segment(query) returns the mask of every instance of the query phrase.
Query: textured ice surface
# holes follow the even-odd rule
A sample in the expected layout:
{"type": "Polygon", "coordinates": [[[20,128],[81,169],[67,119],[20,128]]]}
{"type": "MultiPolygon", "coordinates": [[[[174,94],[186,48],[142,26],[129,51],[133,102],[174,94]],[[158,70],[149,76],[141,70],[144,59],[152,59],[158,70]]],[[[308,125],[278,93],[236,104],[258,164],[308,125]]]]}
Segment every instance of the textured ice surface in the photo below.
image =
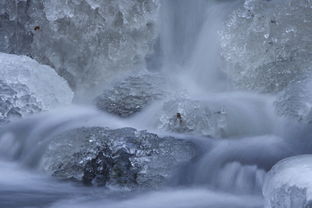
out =
{"type": "Polygon", "coordinates": [[[165,82],[162,77],[157,76],[159,75],[148,74],[138,76],[131,76],[120,82],[118,82],[110,89],[104,91],[101,95],[96,98],[95,102],[98,109],[123,117],[127,117],[132,115],[140,111],[145,107],[149,105],[152,101],[160,99],[165,97],[165,92],[164,90],[165,82]]]}
{"type": "Polygon", "coordinates": [[[130,70],[136,70],[144,66],[144,59],[152,47],[153,41],[157,34],[155,20],[158,9],[158,0],[133,0],[129,1],[123,0],[49,0],[2,0],[0,3],[0,51],[11,53],[26,54],[32,56],[41,63],[50,65],[74,87],[80,88],[81,90],[103,84],[101,80],[107,80],[111,77],[117,76],[119,72],[130,70]]]}
{"type": "Polygon", "coordinates": [[[32,95],[27,86],[22,84],[7,84],[0,80],[0,125],[5,124],[12,120],[19,118],[26,114],[27,114],[35,113],[41,111],[42,106],[40,102],[38,102],[36,98],[32,95]]]}
{"type": "Polygon", "coordinates": [[[138,186],[142,187],[159,186],[169,178],[176,167],[182,163],[191,160],[195,152],[194,145],[186,141],[170,137],[161,138],[154,134],[129,128],[112,130],[105,128],[94,127],[90,128],[80,128],[68,131],[54,138],[43,158],[42,163],[43,169],[58,177],[65,179],[74,179],[88,184],[105,185],[114,185],[131,187],[138,186]]]}
{"type": "Polygon", "coordinates": [[[24,54],[29,55],[31,50],[31,44],[33,40],[33,36],[32,29],[26,27],[31,21],[27,11],[29,7],[29,1],[21,0],[1,0],[0,3],[0,51],[2,52],[20,54],[24,54]]]}
{"type": "Polygon", "coordinates": [[[261,96],[248,93],[232,93],[212,94],[206,97],[200,96],[196,97],[186,96],[167,101],[162,105],[157,106],[150,119],[158,120],[155,122],[159,129],[181,133],[185,133],[200,136],[212,137],[216,138],[241,137],[260,135],[271,134],[275,124],[276,115],[274,113],[273,99],[269,96],[261,96]]]}
{"type": "Polygon", "coordinates": [[[274,92],[282,90],[292,80],[297,76],[311,69],[312,45],[311,35],[312,31],[312,2],[309,0],[276,0],[272,1],[264,0],[246,0],[242,7],[234,11],[226,23],[225,28],[220,34],[221,38],[223,56],[228,63],[226,71],[232,78],[238,86],[249,89],[255,89],[262,92],[274,92]]]}
{"type": "Polygon", "coordinates": [[[59,105],[70,104],[73,96],[73,93],[64,79],[58,76],[54,70],[48,66],[42,65],[30,58],[25,56],[10,55],[8,54],[0,53],[0,120],[6,121],[12,117],[20,117],[25,114],[37,112],[41,110],[47,110],[58,106],[59,105]]]}
{"type": "Polygon", "coordinates": [[[266,204],[266,208],[308,208],[312,206],[312,181],[311,177],[312,171],[312,155],[305,155],[301,156],[298,156],[285,159],[275,165],[269,172],[266,177],[265,183],[263,187],[263,193],[265,198],[266,204]]]}
{"type": "Polygon", "coordinates": [[[299,121],[305,123],[312,123],[312,91],[311,93],[312,85],[312,80],[309,78],[301,78],[291,81],[287,88],[279,95],[275,104],[277,111],[279,115],[299,121]]]}
{"type": "Polygon", "coordinates": [[[166,102],[163,106],[163,111],[160,117],[160,123],[159,128],[179,133],[186,133],[199,135],[213,137],[221,137],[226,126],[226,112],[221,108],[211,106],[203,101],[199,101],[186,99],[177,99],[166,102]]]}

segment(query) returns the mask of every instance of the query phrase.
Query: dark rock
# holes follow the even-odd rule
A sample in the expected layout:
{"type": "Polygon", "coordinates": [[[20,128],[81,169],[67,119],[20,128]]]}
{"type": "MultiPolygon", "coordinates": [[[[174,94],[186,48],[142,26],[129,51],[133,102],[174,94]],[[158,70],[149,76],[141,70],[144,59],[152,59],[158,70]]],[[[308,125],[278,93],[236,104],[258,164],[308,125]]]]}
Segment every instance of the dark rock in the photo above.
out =
{"type": "Polygon", "coordinates": [[[149,133],[145,131],[140,131],[130,128],[126,128],[113,130],[99,127],[92,127],[90,128],[79,128],[70,130],[55,137],[49,146],[41,162],[44,169],[60,179],[72,179],[80,181],[87,185],[110,186],[119,186],[132,188],[141,187],[155,187],[163,185],[170,177],[179,166],[191,160],[195,155],[195,145],[188,141],[171,137],[160,137],[155,134],[149,133]]]}
{"type": "Polygon", "coordinates": [[[90,184],[94,181],[96,183],[101,185],[105,185],[106,183],[110,178],[110,171],[113,167],[114,163],[113,159],[110,157],[111,153],[110,148],[106,147],[102,150],[101,150],[95,158],[87,162],[86,166],[84,167],[83,178],[83,182],[88,185],[90,184]]]}
{"type": "Polygon", "coordinates": [[[122,81],[117,83],[110,89],[106,90],[99,96],[95,100],[96,105],[98,109],[103,111],[117,115],[121,117],[127,117],[131,116],[140,111],[151,103],[152,101],[161,99],[165,96],[165,92],[159,86],[164,86],[164,81],[161,77],[149,75],[144,75],[140,76],[131,76],[122,81]]]}

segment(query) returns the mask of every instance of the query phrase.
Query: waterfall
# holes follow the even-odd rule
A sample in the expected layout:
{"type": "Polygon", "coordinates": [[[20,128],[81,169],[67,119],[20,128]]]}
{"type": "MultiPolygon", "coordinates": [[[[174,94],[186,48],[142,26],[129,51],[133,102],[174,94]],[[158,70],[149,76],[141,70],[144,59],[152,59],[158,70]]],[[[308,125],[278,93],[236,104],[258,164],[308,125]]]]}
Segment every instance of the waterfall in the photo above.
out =
{"type": "Polygon", "coordinates": [[[291,156],[312,153],[311,136],[312,105],[311,86],[311,40],[312,6],[309,0],[124,0],[19,0],[2,0],[0,6],[0,123],[0,208],[72,208],[101,207],[106,206],[114,208],[142,207],[157,208],[169,207],[176,208],[262,208],[264,204],[262,189],[271,168],[281,160],[291,156]]]}

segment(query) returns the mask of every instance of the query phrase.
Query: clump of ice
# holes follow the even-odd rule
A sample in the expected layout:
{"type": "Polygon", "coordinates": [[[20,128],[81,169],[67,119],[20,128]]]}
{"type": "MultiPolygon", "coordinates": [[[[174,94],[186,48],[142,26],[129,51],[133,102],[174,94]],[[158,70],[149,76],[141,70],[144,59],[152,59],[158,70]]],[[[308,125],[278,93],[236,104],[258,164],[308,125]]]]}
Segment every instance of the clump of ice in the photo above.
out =
{"type": "Polygon", "coordinates": [[[99,185],[111,185],[131,187],[152,187],[162,185],[172,174],[175,169],[180,165],[191,160],[195,155],[195,146],[191,143],[187,141],[170,137],[160,137],[155,134],[149,133],[145,131],[138,131],[132,128],[112,129],[97,127],[91,127],[89,128],[79,128],[67,131],[54,137],[43,157],[41,163],[41,167],[53,175],[60,178],[77,180],[88,184],[99,185]]]}
{"type": "Polygon", "coordinates": [[[221,42],[222,54],[228,65],[225,69],[227,73],[236,83],[240,87],[250,89],[254,89],[261,92],[276,92],[283,89],[297,76],[311,70],[312,44],[311,38],[312,26],[312,5],[311,1],[305,0],[277,0],[273,1],[259,0],[245,0],[242,7],[234,11],[226,23],[224,30],[220,32],[221,42]]]}
{"type": "Polygon", "coordinates": [[[34,5],[30,1],[20,0],[1,0],[0,3],[0,52],[19,54],[23,54],[30,55],[31,48],[31,44],[33,40],[33,36],[32,32],[33,28],[29,29],[28,26],[30,23],[29,12],[30,14],[30,5],[34,5]]]}
{"type": "Polygon", "coordinates": [[[27,1],[21,0],[5,0],[0,2],[0,28],[3,29],[0,33],[0,51],[4,52],[30,55],[40,62],[51,66],[63,77],[68,81],[73,88],[77,88],[82,91],[96,86],[103,85],[103,80],[107,81],[111,78],[118,76],[121,72],[130,71],[137,71],[145,67],[145,56],[150,53],[155,39],[157,35],[157,26],[156,21],[158,12],[159,4],[158,0],[135,0],[131,1],[119,0],[78,0],[74,1],[68,0],[42,0],[38,1],[32,0],[27,1]]]}
{"type": "Polygon", "coordinates": [[[276,108],[279,115],[305,123],[312,123],[312,95],[311,91],[312,87],[312,80],[309,78],[301,78],[292,81],[284,91],[280,93],[275,103],[276,108]]]}
{"type": "Polygon", "coordinates": [[[303,155],[285,159],[275,165],[267,174],[263,188],[263,193],[265,198],[266,208],[306,208],[311,207],[312,203],[312,182],[311,178],[312,170],[312,155],[303,155]]]}
{"type": "Polygon", "coordinates": [[[30,58],[25,56],[20,56],[0,53],[0,108],[1,106],[0,115],[0,119],[4,119],[9,118],[12,113],[19,117],[25,114],[37,112],[43,110],[48,110],[56,107],[62,105],[70,104],[73,98],[73,94],[66,81],[56,74],[54,70],[48,66],[42,65],[30,58]]]}
{"type": "Polygon", "coordinates": [[[29,89],[26,85],[20,84],[7,84],[0,80],[0,125],[5,124],[12,120],[20,118],[26,114],[30,114],[38,112],[42,110],[42,104],[30,93],[29,89]]]}
{"type": "Polygon", "coordinates": [[[186,99],[176,99],[164,103],[163,107],[163,111],[160,117],[160,121],[159,128],[170,131],[180,133],[186,133],[199,135],[203,136],[214,137],[220,137],[224,136],[226,125],[226,112],[220,106],[218,107],[208,104],[203,101],[194,100],[186,99]]]}
{"type": "Polygon", "coordinates": [[[153,114],[151,118],[158,118],[158,128],[162,130],[193,135],[220,138],[270,134],[275,124],[274,121],[275,117],[272,98],[268,96],[257,96],[247,93],[225,93],[223,94],[213,94],[203,99],[200,97],[190,97],[178,98],[171,100],[165,102],[160,109],[157,109],[157,113],[153,114]]]}

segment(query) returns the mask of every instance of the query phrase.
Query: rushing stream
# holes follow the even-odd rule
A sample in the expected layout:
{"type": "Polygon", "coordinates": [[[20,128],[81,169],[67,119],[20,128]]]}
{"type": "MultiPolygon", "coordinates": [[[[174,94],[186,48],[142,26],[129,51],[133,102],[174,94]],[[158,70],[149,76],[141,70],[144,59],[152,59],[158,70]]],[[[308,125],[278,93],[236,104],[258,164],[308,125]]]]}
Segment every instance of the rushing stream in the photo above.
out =
{"type": "MultiPolygon", "coordinates": [[[[96,0],[0,0],[0,208],[224,208],[297,208],[310,207],[309,197],[302,197],[300,190],[290,188],[280,192],[270,186],[270,181],[278,171],[278,167],[268,174],[272,167],[281,160],[293,156],[312,153],[311,127],[312,103],[310,70],[312,65],[312,0],[96,0]],[[283,199],[294,192],[289,201],[283,199]]],[[[309,193],[310,187],[302,191],[309,193]]]]}

